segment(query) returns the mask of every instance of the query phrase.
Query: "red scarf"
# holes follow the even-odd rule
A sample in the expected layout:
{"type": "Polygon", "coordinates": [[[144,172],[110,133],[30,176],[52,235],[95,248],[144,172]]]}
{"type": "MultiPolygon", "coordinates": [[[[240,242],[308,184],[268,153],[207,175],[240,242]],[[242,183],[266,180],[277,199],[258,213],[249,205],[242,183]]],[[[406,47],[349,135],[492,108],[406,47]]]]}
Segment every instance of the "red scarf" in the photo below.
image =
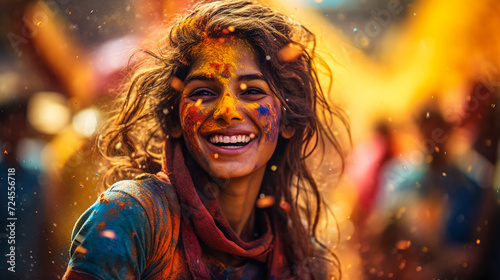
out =
{"type": "Polygon", "coordinates": [[[265,216],[265,226],[264,233],[257,239],[250,242],[243,242],[232,229],[221,211],[216,197],[208,179],[208,175],[200,168],[188,154],[184,157],[181,140],[167,139],[165,147],[165,158],[162,170],[158,175],[162,177],[167,177],[177,192],[180,202],[182,215],[181,220],[181,229],[182,241],[191,274],[194,279],[211,279],[209,269],[201,260],[202,251],[200,240],[210,248],[233,255],[246,258],[252,258],[262,262],[266,261],[268,265],[268,278],[277,279],[282,277],[288,268],[285,261],[277,231],[273,230],[269,218],[265,216]],[[200,195],[204,198],[202,203],[200,195]],[[196,185],[193,181],[195,178],[196,185]]]}

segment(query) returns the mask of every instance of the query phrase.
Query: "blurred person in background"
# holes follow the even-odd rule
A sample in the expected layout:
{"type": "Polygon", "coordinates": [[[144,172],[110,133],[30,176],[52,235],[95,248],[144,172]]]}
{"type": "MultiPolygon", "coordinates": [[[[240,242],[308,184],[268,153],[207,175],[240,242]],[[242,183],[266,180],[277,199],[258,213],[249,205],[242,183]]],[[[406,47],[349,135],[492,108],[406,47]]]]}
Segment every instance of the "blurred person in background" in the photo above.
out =
{"type": "MultiPolygon", "coordinates": [[[[472,148],[473,142],[485,142],[481,131],[482,123],[488,123],[488,128],[497,121],[492,122],[490,106],[483,106],[483,110],[475,110],[473,119],[480,120],[472,125],[473,131],[463,128],[468,126],[466,121],[461,127],[455,126],[445,120],[439,110],[433,104],[429,104],[420,112],[417,124],[421,134],[418,149],[388,162],[382,170],[382,190],[378,198],[378,205],[375,209],[377,217],[371,225],[377,234],[369,236],[371,241],[380,246],[373,246],[368,255],[372,259],[368,262],[366,276],[370,279],[377,279],[376,271],[384,271],[386,276],[389,272],[397,279],[453,279],[457,276],[461,279],[493,279],[487,270],[491,261],[488,256],[491,247],[483,244],[496,244],[491,235],[494,231],[495,204],[491,182],[492,174],[487,172],[493,168],[487,164],[487,160],[472,148]]],[[[491,104],[489,99],[486,104],[491,104]]]]}

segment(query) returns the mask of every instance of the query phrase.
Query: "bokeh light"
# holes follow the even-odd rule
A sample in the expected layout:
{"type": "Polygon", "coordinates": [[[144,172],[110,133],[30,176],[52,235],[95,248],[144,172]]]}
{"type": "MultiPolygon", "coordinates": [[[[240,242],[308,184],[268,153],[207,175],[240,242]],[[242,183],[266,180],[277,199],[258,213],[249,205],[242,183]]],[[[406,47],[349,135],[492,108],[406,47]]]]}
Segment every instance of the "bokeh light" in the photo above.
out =
{"type": "Polygon", "coordinates": [[[100,114],[98,110],[94,108],[88,108],[78,112],[73,118],[73,127],[75,131],[84,136],[89,137],[93,135],[96,132],[100,118],[100,114]]]}
{"type": "Polygon", "coordinates": [[[31,98],[28,107],[27,117],[30,124],[37,130],[42,133],[51,134],[55,134],[62,130],[69,122],[71,113],[67,105],[67,99],[63,97],[60,93],[54,92],[36,92],[31,98]]]}

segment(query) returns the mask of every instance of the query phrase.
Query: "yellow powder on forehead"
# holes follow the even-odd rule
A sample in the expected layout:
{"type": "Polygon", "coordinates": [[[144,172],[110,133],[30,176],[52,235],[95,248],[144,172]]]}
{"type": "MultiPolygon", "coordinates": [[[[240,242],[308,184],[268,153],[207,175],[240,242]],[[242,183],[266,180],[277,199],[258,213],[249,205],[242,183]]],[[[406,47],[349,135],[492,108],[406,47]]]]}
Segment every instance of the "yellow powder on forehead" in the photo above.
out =
{"type": "Polygon", "coordinates": [[[211,75],[222,75],[222,77],[227,78],[233,75],[236,68],[238,67],[242,67],[242,65],[236,65],[237,60],[241,58],[242,51],[253,55],[253,51],[250,45],[246,41],[236,38],[230,37],[228,38],[206,38],[194,48],[194,52],[199,58],[203,60],[199,68],[195,72],[195,73],[211,75]]]}

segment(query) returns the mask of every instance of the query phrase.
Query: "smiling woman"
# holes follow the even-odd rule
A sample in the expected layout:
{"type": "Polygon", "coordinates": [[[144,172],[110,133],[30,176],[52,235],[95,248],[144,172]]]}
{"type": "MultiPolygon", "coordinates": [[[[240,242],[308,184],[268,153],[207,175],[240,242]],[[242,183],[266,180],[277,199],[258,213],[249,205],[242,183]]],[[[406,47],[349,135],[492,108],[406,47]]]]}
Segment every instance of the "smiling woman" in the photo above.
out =
{"type": "Polygon", "coordinates": [[[331,145],[342,155],[339,143],[332,131],[332,121],[336,118],[348,126],[341,110],[327,103],[317,77],[314,51],[315,39],[312,33],[286,16],[254,1],[231,0],[206,2],[195,6],[191,12],[178,20],[157,46],[138,54],[114,115],[99,138],[99,150],[111,165],[106,177],[108,184],[114,183],[78,220],[72,235],[71,257],[65,279],[325,279],[340,278],[338,259],[316,236],[318,223],[326,208],[306,160],[318,145],[331,145]]]}
{"type": "MultiPolygon", "coordinates": [[[[200,57],[191,70],[187,77],[180,104],[180,114],[181,128],[190,154],[203,169],[219,178],[236,178],[257,176],[256,182],[262,181],[266,165],[276,148],[282,107],[279,100],[272,92],[255,62],[255,58],[250,46],[240,39],[230,37],[223,41],[207,39],[211,43],[203,45],[199,52],[200,57]]],[[[257,186],[252,189],[258,190],[261,186],[257,186]]]]}

